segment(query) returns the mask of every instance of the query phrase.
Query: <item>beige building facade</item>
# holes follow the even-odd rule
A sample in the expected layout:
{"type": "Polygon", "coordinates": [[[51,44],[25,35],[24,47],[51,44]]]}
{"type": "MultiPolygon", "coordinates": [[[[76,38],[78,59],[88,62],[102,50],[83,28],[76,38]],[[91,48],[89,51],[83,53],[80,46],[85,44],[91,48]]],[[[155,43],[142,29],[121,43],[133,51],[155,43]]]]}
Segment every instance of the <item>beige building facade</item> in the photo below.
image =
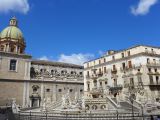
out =
{"type": "Polygon", "coordinates": [[[12,100],[14,99],[19,106],[23,108],[30,107],[40,107],[45,101],[49,101],[50,103],[54,103],[61,100],[62,96],[67,93],[70,95],[71,99],[75,100],[75,95],[78,99],[82,95],[83,91],[83,66],[76,65],[72,64],[57,62],[38,60],[33,60],[31,55],[27,55],[25,52],[26,43],[22,33],[18,26],[18,20],[14,17],[9,21],[9,26],[0,32],[0,106],[4,106],[11,103],[12,100]]]}
{"type": "MultiPolygon", "coordinates": [[[[139,104],[144,106],[148,104],[152,104],[149,106],[159,105],[160,95],[160,88],[159,90],[160,84],[160,49],[159,47],[147,46],[143,45],[139,45],[123,50],[117,51],[111,50],[109,51],[101,57],[97,59],[84,63],[84,95],[88,102],[90,100],[97,101],[97,107],[93,106],[95,104],[86,103],[86,107],[89,109],[101,109],[98,105],[101,105],[98,101],[100,99],[107,99],[111,103],[116,103],[114,104],[120,107],[121,103],[130,102],[131,98],[132,98],[135,103],[135,105],[139,104]]],[[[106,107],[109,104],[105,103],[106,107]]]]}

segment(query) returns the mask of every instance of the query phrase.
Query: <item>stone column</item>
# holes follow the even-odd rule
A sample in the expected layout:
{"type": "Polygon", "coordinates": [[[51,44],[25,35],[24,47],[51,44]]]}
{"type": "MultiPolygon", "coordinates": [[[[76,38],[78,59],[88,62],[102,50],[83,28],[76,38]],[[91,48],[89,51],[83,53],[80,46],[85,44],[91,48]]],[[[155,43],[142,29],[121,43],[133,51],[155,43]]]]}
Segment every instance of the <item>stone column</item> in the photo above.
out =
{"type": "Polygon", "coordinates": [[[44,83],[42,81],[41,86],[41,98],[43,102],[44,99],[44,83]]]}
{"type": "Polygon", "coordinates": [[[29,82],[24,82],[23,95],[23,103],[22,107],[28,107],[29,103],[30,105],[29,101],[30,103],[29,92],[29,82]]]}

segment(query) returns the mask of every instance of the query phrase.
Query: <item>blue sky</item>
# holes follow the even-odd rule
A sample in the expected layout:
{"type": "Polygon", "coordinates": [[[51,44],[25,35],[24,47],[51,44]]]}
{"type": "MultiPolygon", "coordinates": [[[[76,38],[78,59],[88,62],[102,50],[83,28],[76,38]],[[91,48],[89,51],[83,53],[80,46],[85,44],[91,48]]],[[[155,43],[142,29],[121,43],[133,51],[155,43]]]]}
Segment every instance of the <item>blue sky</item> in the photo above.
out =
{"type": "Polygon", "coordinates": [[[102,53],[110,49],[118,50],[133,46],[139,44],[144,44],[149,45],[160,46],[160,0],[0,0],[0,30],[3,30],[8,24],[9,19],[13,16],[16,16],[19,21],[19,26],[23,33],[27,44],[26,53],[31,54],[35,58],[39,58],[59,61],[66,62],[71,62],[77,64],[82,64],[83,62],[98,56],[102,53]]]}

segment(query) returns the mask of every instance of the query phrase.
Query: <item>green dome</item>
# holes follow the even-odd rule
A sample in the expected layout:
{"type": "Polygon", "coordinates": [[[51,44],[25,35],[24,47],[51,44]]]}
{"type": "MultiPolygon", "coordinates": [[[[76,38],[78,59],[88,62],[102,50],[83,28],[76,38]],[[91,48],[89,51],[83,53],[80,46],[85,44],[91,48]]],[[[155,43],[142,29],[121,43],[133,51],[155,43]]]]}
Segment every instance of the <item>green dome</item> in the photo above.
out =
{"type": "Polygon", "coordinates": [[[26,45],[23,35],[23,34],[19,28],[18,27],[18,22],[16,18],[17,17],[12,17],[14,18],[11,18],[9,22],[9,26],[2,30],[2,32],[0,34],[0,51],[10,52],[18,54],[24,54],[24,52],[26,45]]]}
{"type": "Polygon", "coordinates": [[[7,38],[8,38],[16,40],[23,40],[23,35],[20,29],[15,26],[10,26],[6,28],[1,32],[0,37],[2,38],[0,39],[7,38]]]}
{"type": "Polygon", "coordinates": [[[4,41],[6,40],[17,41],[15,42],[25,43],[24,40],[24,39],[23,35],[21,31],[17,26],[18,22],[16,18],[14,16],[10,21],[9,26],[4,29],[0,34],[0,38],[3,42],[4,39],[4,41]]]}

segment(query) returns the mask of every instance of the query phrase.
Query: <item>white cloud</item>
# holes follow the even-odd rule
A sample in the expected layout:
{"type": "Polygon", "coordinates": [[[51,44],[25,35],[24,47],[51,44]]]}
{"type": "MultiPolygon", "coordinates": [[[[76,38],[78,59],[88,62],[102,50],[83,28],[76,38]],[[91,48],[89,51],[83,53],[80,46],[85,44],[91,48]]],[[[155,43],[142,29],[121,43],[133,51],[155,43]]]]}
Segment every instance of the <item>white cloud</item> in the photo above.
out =
{"type": "Polygon", "coordinates": [[[13,12],[17,12],[25,14],[28,12],[30,7],[29,6],[28,0],[0,0],[0,12],[3,13],[13,12]]]}
{"type": "Polygon", "coordinates": [[[150,8],[158,2],[158,0],[140,0],[137,6],[132,6],[131,9],[131,13],[135,15],[143,15],[147,14],[150,10],[150,8]]]}
{"type": "Polygon", "coordinates": [[[80,54],[75,54],[67,55],[61,54],[58,60],[60,62],[70,63],[74,64],[83,65],[83,63],[94,58],[94,55],[92,54],[86,54],[78,53],[80,54]]]}
{"type": "Polygon", "coordinates": [[[81,53],[77,54],[73,54],[69,55],[61,54],[56,61],[53,57],[54,56],[45,56],[45,55],[37,59],[41,60],[54,61],[55,61],[67,63],[75,64],[79,65],[83,65],[83,63],[90,60],[94,58],[94,54],[84,54],[81,53]]]}
{"type": "Polygon", "coordinates": [[[46,56],[43,56],[37,59],[41,60],[48,60],[50,59],[46,56]]]}

